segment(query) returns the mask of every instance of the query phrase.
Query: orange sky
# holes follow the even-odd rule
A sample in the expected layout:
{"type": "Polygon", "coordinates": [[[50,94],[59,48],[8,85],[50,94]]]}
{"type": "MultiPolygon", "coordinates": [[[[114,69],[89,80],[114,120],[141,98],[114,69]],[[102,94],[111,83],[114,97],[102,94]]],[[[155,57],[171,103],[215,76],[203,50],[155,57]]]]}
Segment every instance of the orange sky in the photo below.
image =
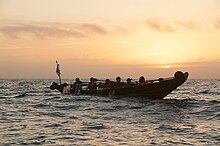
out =
{"type": "Polygon", "coordinates": [[[108,77],[113,78],[119,75],[125,78],[129,77],[136,78],[143,74],[147,78],[154,78],[168,76],[172,76],[176,70],[181,70],[190,72],[190,78],[220,78],[220,0],[171,0],[167,1],[161,0],[76,0],[64,0],[60,1],[48,0],[0,0],[0,51],[1,65],[0,78],[56,78],[55,69],[55,61],[58,60],[61,65],[61,70],[63,78],[73,78],[78,77],[87,78],[91,76],[103,78],[108,77]]]}

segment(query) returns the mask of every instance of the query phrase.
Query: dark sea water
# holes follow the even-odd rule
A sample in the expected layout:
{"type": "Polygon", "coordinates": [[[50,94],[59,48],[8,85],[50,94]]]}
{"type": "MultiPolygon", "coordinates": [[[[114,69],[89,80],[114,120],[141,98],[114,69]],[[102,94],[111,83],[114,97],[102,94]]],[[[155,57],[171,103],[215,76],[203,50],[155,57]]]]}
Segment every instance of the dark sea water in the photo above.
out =
{"type": "Polygon", "coordinates": [[[67,95],[63,95],[56,91],[50,91],[49,86],[53,80],[0,80],[0,145],[156,145],[220,145],[220,80],[190,80],[174,91],[163,100],[151,100],[140,98],[125,97],[120,99],[115,97],[79,96],[67,95]]]}

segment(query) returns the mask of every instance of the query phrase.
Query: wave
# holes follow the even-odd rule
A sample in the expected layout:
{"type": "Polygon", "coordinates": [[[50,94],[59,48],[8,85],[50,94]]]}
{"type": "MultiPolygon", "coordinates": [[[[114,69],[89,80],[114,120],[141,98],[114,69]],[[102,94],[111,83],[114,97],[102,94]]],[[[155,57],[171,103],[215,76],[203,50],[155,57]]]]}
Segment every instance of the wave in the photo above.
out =
{"type": "Polygon", "coordinates": [[[55,96],[53,97],[52,97],[44,99],[44,101],[55,101],[53,100],[58,101],[56,100],[62,98],[59,96],[55,96]]]}
{"type": "Polygon", "coordinates": [[[220,120],[220,114],[217,114],[213,116],[209,118],[207,119],[209,120],[220,120]]]}
{"type": "Polygon", "coordinates": [[[21,98],[26,97],[27,94],[25,93],[20,93],[22,94],[18,94],[6,95],[0,96],[0,98],[4,98],[2,99],[9,98],[21,98]]]}
{"type": "Polygon", "coordinates": [[[55,105],[57,106],[52,106],[56,109],[63,110],[76,110],[80,108],[80,106],[78,105],[61,105],[63,106],[59,105],[55,105]]]}
{"type": "Polygon", "coordinates": [[[43,114],[51,117],[63,117],[67,116],[63,113],[59,112],[51,112],[43,114]]]}
{"type": "Polygon", "coordinates": [[[216,95],[220,95],[220,92],[217,91],[213,91],[205,90],[203,91],[197,92],[197,94],[205,94],[216,95]]]}
{"type": "Polygon", "coordinates": [[[34,108],[39,108],[50,107],[50,105],[42,103],[37,104],[33,105],[34,108]]]}
{"type": "Polygon", "coordinates": [[[45,128],[53,127],[58,127],[62,126],[62,124],[56,123],[51,123],[53,124],[48,124],[43,127],[47,127],[45,128]]]}
{"type": "Polygon", "coordinates": [[[104,124],[100,123],[92,122],[83,122],[82,125],[82,129],[87,130],[92,129],[99,130],[103,129],[107,129],[106,125],[105,127],[104,124]]]}

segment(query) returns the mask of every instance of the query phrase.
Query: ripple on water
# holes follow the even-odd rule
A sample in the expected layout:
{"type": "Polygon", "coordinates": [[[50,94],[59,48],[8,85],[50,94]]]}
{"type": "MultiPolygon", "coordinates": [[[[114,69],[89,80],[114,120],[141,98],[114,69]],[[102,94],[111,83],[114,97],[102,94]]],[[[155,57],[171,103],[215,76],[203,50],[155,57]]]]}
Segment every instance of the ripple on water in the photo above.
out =
{"type": "Polygon", "coordinates": [[[219,125],[220,117],[220,100],[219,96],[220,86],[220,82],[216,80],[190,80],[169,95],[163,100],[151,100],[140,97],[139,98],[125,97],[121,98],[113,97],[82,96],[64,95],[56,91],[50,91],[48,87],[53,80],[0,80],[0,132],[1,140],[0,145],[218,145],[220,141],[219,135],[220,131],[219,125]]]}
{"type": "Polygon", "coordinates": [[[62,124],[56,123],[51,123],[49,124],[48,124],[44,126],[45,128],[52,127],[58,127],[62,126],[62,124]]]}
{"type": "Polygon", "coordinates": [[[83,122],[81,125],[82,130],[89,130],[93,129],[96,130],[107,129],[106,125],[105,127],[103,123],[89,122],[83,122]]]}
{"type": "Polygon", "coordinates": [[[66,117],[66,114],[65,113],[57,112],[43,112],[39,114],[43,115],[57,118],[60,117],[66,117]]]}

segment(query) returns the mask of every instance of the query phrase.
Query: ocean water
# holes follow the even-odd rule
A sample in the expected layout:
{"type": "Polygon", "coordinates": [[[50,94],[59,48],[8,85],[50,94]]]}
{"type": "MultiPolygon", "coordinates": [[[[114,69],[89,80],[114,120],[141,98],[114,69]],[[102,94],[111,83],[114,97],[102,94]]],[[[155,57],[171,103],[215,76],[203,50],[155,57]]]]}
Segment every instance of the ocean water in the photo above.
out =
{"type": "Polygon", "coordinates": [[[152,100],[141,98],[123,97],[125,98],[109,97],[85,96],[63,95],[56,91],[50,91],[49,86],[53,80],[0,80],[0,145],[93,145],[184,145],[220,145],[220,80],[189,80],[184,84],[174,91],[163,100],[152,100]]]}

